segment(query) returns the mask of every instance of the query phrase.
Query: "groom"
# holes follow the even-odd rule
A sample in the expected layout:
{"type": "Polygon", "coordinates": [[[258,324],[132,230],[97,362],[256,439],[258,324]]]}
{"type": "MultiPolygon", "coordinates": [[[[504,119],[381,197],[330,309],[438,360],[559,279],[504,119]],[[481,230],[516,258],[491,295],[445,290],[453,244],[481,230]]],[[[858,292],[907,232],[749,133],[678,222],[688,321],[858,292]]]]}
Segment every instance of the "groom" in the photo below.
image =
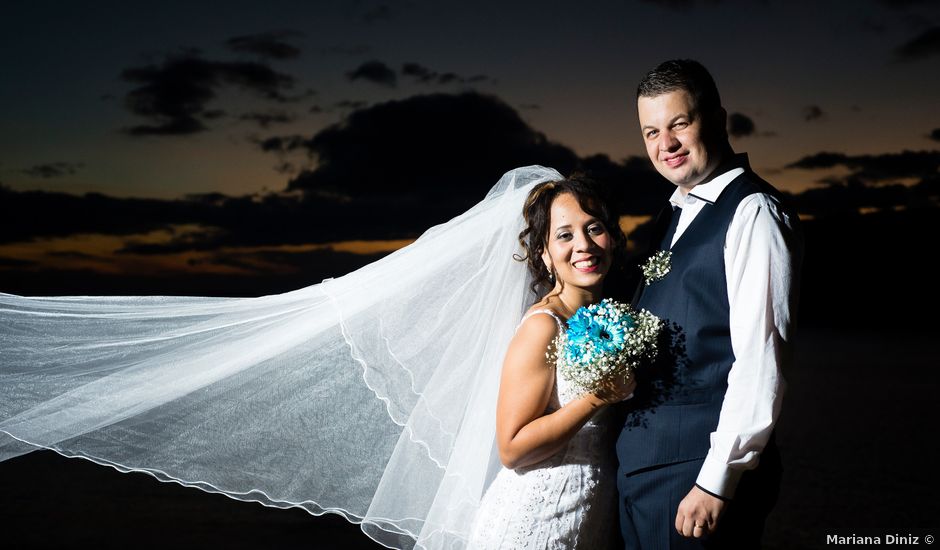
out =
{"type": "Polygon", "coordinates": [[[638,123],[649,157],[658,172],[677,187],[656,223],[651,251],[669,251],[668,274],[648,277],[639,292],[637,304],[673,324],[684,338],[684,354],[667,367],[668,376],[640,386],[617,442],[621,528],[626,549],[703,548],[759,548],[764,521],[775,502],[781,471],[773,434],[784,390],[782,371],[792,343],[802,245],[797,216],[783,205],[778,191],[751,171],[746,155],[733,153],[726,131],[726,115],[713,79],[703,65],[689,59],[664,62],[643,77],[637,92],[638,123]]]}

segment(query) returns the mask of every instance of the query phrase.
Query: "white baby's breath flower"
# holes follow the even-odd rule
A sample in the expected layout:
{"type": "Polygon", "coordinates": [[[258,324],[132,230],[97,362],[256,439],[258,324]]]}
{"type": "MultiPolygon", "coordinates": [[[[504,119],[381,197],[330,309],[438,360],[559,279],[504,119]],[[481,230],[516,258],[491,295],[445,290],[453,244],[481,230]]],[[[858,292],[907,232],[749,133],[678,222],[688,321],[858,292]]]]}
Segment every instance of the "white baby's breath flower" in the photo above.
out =
{"type": "Polygon", "coordinates": [[[643,266],[642,268],[647,287],[653,282],[663,279],[671,271],[671,251],[661,250],[651,256],[643,266]]]}

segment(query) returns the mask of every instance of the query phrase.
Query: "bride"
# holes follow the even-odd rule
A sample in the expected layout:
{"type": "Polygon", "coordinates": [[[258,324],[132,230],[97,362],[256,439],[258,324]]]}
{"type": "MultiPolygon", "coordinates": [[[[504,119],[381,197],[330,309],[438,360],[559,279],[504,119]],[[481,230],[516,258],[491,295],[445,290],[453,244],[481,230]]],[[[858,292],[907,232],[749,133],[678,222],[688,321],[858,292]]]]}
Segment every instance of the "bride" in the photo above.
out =
{"type": "Polygon", "coordinates": [[[602,395],[579,395],[571,383],[546,358],[546,351],[579,307],[600,301],[603,281],[610,267],[614,248],[624,244],[624,235],[589,181],[576,178],[541,184],[531,191],[523,210],[527,226],[520,237],[535,284],[552,281],[551,290],[528,310],[509,346],[503,366],[498,400],[496,438],[503,466],[482,501],[471,536],[471,548],[594,549],[607,547],[618,522],[615,512],[615,465],[610,454],[609,425],[595,417],[606,405],[620,401],[632,393],[636,381],[605,389],[602,395]]]}
{"type": "Polygon", "coordinates": [[[570,547],[603,530],[592,525],[606,523],[608,484],[596,483],[608,466],[598,410],[630,393],[631,387],[612,388],[608,394],[577,396],[543,359],[546,345],[578,306],[599,299],[600,285],[623,235],[587,186],[564,180],[555,170],[536,166],[508,171],[479,204],[448,222],[430,229],[411,245],[347,275],[284,294],[247,298],[96,296],[24,297],[0,293],[0,461],[40,448],[243,500],[281,508],[300,507],[312,514],[339,513],[384,546],[399,548],[515,547],[514,537],[525,539],[521,547],[570,547]],[[586,191],[561,192],[567,184],[586,191]],[[543,525],[545,513],[556,519],[543,525]]]}

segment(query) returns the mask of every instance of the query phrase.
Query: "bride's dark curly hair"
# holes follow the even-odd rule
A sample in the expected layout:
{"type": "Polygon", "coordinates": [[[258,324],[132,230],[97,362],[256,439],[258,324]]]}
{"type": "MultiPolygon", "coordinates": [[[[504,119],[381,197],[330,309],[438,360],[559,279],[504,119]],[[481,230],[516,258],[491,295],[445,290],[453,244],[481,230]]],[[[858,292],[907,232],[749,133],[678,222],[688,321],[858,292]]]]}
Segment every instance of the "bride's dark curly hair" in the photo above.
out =
{"type": "Polygon", "coordinates": [[[519,242],[526,251],[525,256],[515,255],[516,260],[525,261],[533,280],[531,290],[538,295],[554,287],[541,257],[548,243],[551,206],[556,197],[568,192],[577,199],[582,210],[601,221],[612,241],[613,266],[617,264],[624,258],[626,247],[626,238],[619,224],[619,216],[605,188],[582,173],[575,173],[562,180],[546,182],[538,185],[531,190],[524,204],[523,215],[527,226],[519,235],[519,242]]]}

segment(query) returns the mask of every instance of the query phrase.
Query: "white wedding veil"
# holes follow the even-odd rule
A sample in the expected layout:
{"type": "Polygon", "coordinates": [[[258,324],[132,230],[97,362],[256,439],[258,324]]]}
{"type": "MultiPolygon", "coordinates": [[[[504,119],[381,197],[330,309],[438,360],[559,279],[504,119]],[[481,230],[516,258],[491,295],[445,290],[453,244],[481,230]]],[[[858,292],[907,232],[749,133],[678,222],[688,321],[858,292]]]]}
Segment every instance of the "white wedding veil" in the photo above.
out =
{"type": "Polygon", "coordinates": [[[507,172],[480,203],[458,217],[428,230],[416,242],[352,273],[288,293],[251,298],[144,296],[24,297],[0,293],[0,461],[41,448],[208,491],[276,507],[301,507],[313,514],[341,513],[379,543],[394,548],[464,548],[479,500],[500,465],[495,450],[495,405],[502,359],[522,313],[534,300],[525,262],[516,261],[524,200],[535,183],[562,179],[556,170],[533,165],[507,172]]]}

